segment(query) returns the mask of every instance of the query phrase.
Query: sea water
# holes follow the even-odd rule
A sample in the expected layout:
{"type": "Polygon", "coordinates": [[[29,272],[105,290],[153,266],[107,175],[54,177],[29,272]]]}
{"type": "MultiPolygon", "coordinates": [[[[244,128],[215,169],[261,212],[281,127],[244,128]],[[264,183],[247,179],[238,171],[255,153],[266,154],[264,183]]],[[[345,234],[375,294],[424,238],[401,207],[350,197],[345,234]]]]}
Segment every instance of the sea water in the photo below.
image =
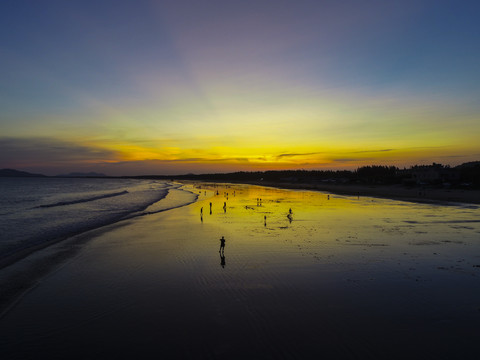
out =
{"type": "Polygon", "coordinates": [[[53,240],[58,240],[131,217],[157,212],[195,202],[196,195],[179,189],[180,185],[168,181],[129,179],[91,178],[0,178],[0,259],[30,247],[40,245],[53,240]]]}

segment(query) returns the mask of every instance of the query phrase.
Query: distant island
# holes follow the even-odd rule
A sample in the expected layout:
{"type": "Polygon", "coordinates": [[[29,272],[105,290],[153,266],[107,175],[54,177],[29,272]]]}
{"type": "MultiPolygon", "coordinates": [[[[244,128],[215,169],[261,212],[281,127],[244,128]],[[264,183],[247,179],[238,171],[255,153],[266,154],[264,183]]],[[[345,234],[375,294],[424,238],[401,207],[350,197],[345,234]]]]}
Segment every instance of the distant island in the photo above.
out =
{"type": "Polygon", "coordinates": [[[78,172],[71,172],[73,173],[66,174],[62,174],[55,176],[58,177],[106,177],[106,175],[102,173],[90,172],[86,173],[78,172]]]}
{"type": "Polygon", "coordinates": [[[22,171],[11,169],[0,169],[0,177],[47,177],[44,175],[40,174],[36,174],[22,171]]]}
{"type": "MultiPolygon", "coordinates": [[[[48,176],[41,174],[29,173],[29,172],[12,169],[0,169],[0,177],[48,177],[48,176]]],[[[70,177],[74,178],[83,177],[106,177],[108,176],[102,173],[90,172],[86,173],[80,172],[74,172],[67,174],[60,174],[53,177],[70,177]]]]}

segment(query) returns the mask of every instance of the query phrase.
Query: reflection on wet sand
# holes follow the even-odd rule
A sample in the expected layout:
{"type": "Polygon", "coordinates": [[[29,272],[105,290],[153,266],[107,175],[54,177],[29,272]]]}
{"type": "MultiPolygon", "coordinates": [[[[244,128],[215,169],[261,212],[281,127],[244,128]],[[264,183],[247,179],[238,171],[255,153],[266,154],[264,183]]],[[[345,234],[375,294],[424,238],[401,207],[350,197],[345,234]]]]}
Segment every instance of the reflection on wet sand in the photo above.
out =
{"type": "Polygon", "coordinates": [[[221,267],[224,268],[226,264],[225,256],[223,252],[221,254],[220,252],[221,267]]]}
{"type": "Polygon", "coordinates": [[[195,204],[135,220],[98,236],[77,256],[29,292],[0,322],[0,346],[4,357],[29,358],[40,352],[59,358],[75,357],[79,358],[146,357],[178,358],[347,359],[468,358],[476,348],[480,318],[480,254],[478,207],[419,204],[354,196],[340,196],[308,191],[290,191],[255,186],[222,184],[188,184],[186,188],[202,196],[195,204]],[[203,208],[208,206],[212,215],[203,217],[203,208]],[[228,244],[229,264],[226,268],[225,249],[228,244]],[[200,212],[204,222],[197,221],[200,212]]]}

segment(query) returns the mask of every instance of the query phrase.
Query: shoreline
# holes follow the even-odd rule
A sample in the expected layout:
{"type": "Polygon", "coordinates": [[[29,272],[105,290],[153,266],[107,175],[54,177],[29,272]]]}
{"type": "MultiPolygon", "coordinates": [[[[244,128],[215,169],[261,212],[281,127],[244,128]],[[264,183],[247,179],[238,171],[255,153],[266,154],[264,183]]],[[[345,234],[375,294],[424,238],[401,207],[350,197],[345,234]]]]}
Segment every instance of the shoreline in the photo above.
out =
{"type": "Polygon", "coordinates": [[[361,185],[329,184],[295,183],[284,183],[260,181],[244,182],[237,182],[231,181],[232,184],[246,184],[277,188],[281,189],[304,190],[312,191],[327,192],[339,195],[376,197],[379,198],[421,203],[436,203],[442,205],[452,205],[453,203],[480,204],[480,190],[444,189],[426,188],[422,189],[416,188],[410,188],[400,185],[373,185],[369,186],[361,185]]]}
{"type": "MultiPolygon", "coordinates": [[[[48,239],[32,245],[28,245],[22,248],[19,248],[8,253],[0,255],[0,270],[18,262],[32,254],[54,245],[96,230],[127,220],[140,216],[148,215],[154,213],[161,212],[190,204],[190,202],[154,211],[155,212],[146,212],[150,207],[160,202],[165,201],[170,193],[177,188],[167,189],[167,190],[162,198],[161,198],[139,210],[135,210],[128,213],[122,214],[116,217],[112,218],[105,222],[97,225],[87,226],[78,230],[67,232],[59,236],[48,239]]],[[[179,189],[184,185],[179,183],[179,189]]],[[[192,203],[198,201],[195,198],[192,203]]]]}
{"type": "MultiPolygon", "coordinates": [[[[130,222],[147,215],[153,215],[190,205],[198,201],[198,196],[191,190],[185,189],[185,184],[180,184],[179,188],[196,195],[194,201],[148,213],[144,212],[151,204],[144,209],[139,213],[133,213],[114,220],[115,221],[97,226],[88,228],[80,232],[71,233],[66,235],[51,239],[35,245],[26,247],[0,258],[0,287],[3,291],[0,295],[0,319],[11,310],[22,297],[35,287],[43,278],[54,271],[66,261],[76,255],[87,242],[101,235],[114,229],[128,225],[130,222]]],[[[170,192],[170,190],[163,198],[157,201],[157,203],[165,200],[170,192]]]]}

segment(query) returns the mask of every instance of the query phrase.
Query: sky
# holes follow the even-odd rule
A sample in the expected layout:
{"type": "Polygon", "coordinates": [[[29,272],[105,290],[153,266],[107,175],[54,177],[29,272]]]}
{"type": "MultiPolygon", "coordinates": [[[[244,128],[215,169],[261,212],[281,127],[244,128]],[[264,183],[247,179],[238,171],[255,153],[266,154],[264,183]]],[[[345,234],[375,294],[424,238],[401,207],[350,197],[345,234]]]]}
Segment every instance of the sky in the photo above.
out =
{"type": "Polygon", "coordinates": [[[451,166],[480,159],[480,1],[408,0],[271,0],[173,0],[118,0],[106,1],[2,0],[0,4],[0,167],[53,175],[74,172],[100,172],[110,175],[172,174],[293,169],[353,169],[367,165],[392,165],[400,167],[437,162],[451,166]]]}

